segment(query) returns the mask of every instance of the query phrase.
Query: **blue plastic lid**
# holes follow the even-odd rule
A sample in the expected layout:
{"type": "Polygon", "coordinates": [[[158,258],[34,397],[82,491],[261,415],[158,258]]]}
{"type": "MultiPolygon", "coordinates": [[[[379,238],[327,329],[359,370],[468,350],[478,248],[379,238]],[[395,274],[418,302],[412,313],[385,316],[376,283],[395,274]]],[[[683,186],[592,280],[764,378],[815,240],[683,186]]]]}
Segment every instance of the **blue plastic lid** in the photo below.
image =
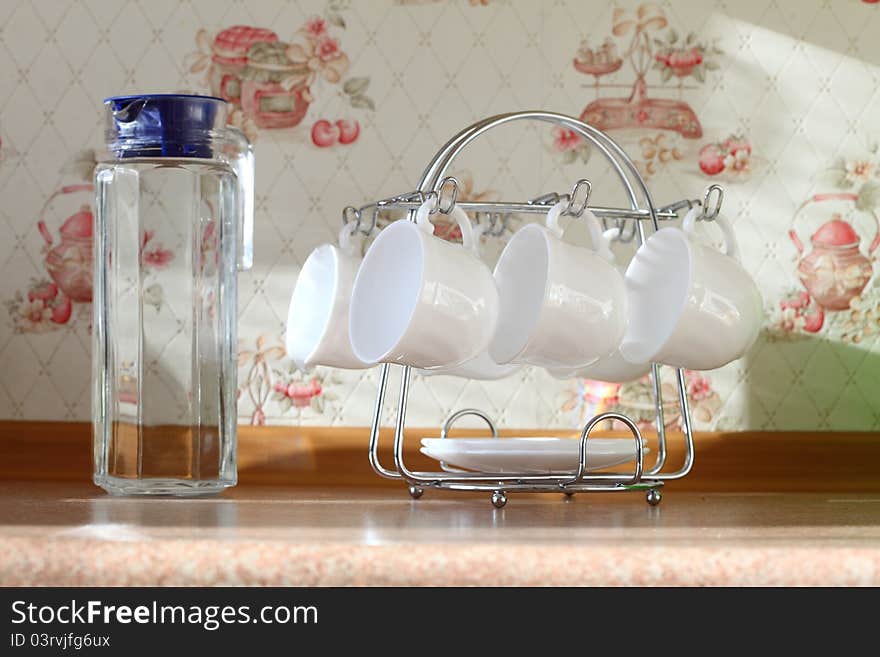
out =
{"type": "Polygon", "coordinates": [[[107,113],[105,136],[108,148],[119,157],[178,157],[211,158],[215,155],[213,143],[226,121],[227,103],[223,99],[207,96],[180,94],[147,94],[143,95],[128,95],[111,97],[104,100],[107,113]]]}

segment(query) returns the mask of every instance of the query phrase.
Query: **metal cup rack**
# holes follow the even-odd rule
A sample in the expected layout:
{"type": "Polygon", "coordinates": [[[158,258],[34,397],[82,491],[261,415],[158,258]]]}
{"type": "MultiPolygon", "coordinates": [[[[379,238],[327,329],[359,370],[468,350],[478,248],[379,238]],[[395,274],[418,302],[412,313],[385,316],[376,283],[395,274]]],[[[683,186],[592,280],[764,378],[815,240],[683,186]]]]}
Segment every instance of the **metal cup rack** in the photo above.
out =
{"type": "MultiPolygon", "coordinates": [[[[719,214],[723,198],[723,188],[711,184],[702,199],[687,199],[656,208],[646,183],[632,161],[618,144],[600,130],[569,116],[543,111],[524,111],[489,117],[461,131],[439,150],[423,173],[416,191],[376,201],[358,208],[348,207],[343,211],[343,221],[357,221],[357,227],[368,233],[374,228],[381,210],[409,210],[408,219],[414,221],[416,209],[427,200],[433,200],[432,214],[449,214],[455,206],[487,219],[489,233],[512,214],[527,213],[545,214],[551,206],[561,201],[567,201],[565,214],[579,218],[587,207],[601,220],[605,228],[617,227],[617,241],[629,242],[637,238],[639,246],[646,240],[645,223],[650,223],[655,232],[663,221],[677,219],[680,210],[702,206],[701,219],[712,220],[719,214]],[[569,194],[549,193],[527,202],[457,201],[458,183],[453,177],[443,177],[454,158],[471,142],[484,133],[499,126],[520,121],[538,121],[553,124],[573,131],[587,140],[603,155],[620,180],[629,200],[629,208],[603,207],[588,205],[591,187],[587,179],[578,180],[569,194]]],[[[619,413],[607,412],[592,417],[583,428],[580,435],[578,468],[573,474],[524,474],[475,472],[453,469],[442,462],[440,471],[412,471],[404,461],[404,434],[411,379],[411,366],[382,364],[369,445],[369,462],[379,476],[405,482],[413,499],[419,499],[427,488],[450,490],[490,492],[492,504],[497,508],[504,507],[509,491],[538,492],[559,492],[569,497],[579,492],[645,491],[647,502],[654,507],[661,502],[661,489],[665,482],[686,477],[694,464],[694,441],[683,369],[676,369],[676,375],[685,446],[684,462],[674,471],[666,470],[667,445],[659,365],[653,364],[651,370],[657,437],[656,459],[649,468],[644,461],[644,442],[636,422],[619,413]],[[632,472],[609,472],[587,473],[587,443],[595,427],[605,420],[618,420],[630,430],[635,442],[635,465],[632,472]],[[380,462],[378,450],[381,421],[391,367],[402,369],[393,445],[394,468],[387,468],[380,462]]],[[[445,438],[454,422],[467,415],[477,416],[487,423],[494,437],[499,436],[495,424],[487,414],[477,409],[462,409],[452,414],[443,424],[440,437],[445,438]]]]}

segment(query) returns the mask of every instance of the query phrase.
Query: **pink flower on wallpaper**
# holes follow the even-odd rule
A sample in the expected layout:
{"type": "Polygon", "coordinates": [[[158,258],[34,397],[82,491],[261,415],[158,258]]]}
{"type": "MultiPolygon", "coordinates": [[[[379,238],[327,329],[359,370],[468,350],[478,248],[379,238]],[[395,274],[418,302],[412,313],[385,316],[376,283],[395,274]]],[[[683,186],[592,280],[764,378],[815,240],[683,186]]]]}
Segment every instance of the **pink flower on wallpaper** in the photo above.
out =
{"type": "Polygon", "coordinates": [[[848,162],[844,164],[846,173],[845,176],[846,181],[852,185],[863,183],[871,179],[874,174],[875,168],[874,163],[870,161],[860,160],[848,162]]]}
{"type": "Polygon", "coordinates": [[[288,386],[284,394],[293,400],[293,405],[298,408],[302,408],[311,404],[312,397],[316,397],[321,394],[324,390],[315,378],[307,383],[292,383],[288,386]]]}
{"type": "Polygon", "coordinates": [[[555,148],[559,151],[565,151],[577,149],[583,140],[579,134],[572,130],[558,126],[553,129],[554,140],[553,143],[555,148]]]}
{"type": "Polygon", "coordinates": [[[456,222],[445,221],[441,218],[434,221],[434,235],[444,240],[452,242],[460,242],[462,239],[462,234],[461,229],[456,222]]]}
{"type": "Polygon", "coordinates": [[[339,40],[326,35],[319,38],[316,44],[315,51],[319,59],[323,62],[328,62],[337,59],[342,56],[339,40]]]}
{"type": "Polygon", "coordinates": [[[154,236],[155,232],[151,230],[145,230],[143,236],[141,246],[141,254],[142,260],[145,265],[159,269],[166,267],[174,257],[172,251],[163,248],[161,244],[156,245],[148,252],[147,247],[154,236]]]}
{"type": "Polygon", "coordinates": [[[51,319],[52,311],[50,307],[41,299],[36,299],[32,301],[26,302],[21,306],[20,311],[21,316],[28,321],[34,324],[38,324],[42,322],[47,322],[51,319]]]}
{"type": "Polygon", "coordinates": [[[555,126],[552,130],[553,137],[552,148],[560,157],[564,164],[571,164],[579,159],[585,163],[589,160],[590,154],[590,145],[576,131],[559,126],[555,126]]]}
{"type": "Polygon", "coordinates": [[[327,30],[327,23],[322,17],[315,16],[306,22],[302,29],[310,38],[317,38],[326,34],[327,30]]]}
{"type": "Polygon", "coordinates": [[[689,370],[685,372],[688,396],[695,401],[706,399],[713,395],[713,390],[710,380],[705,376],[698,372],[689,370]]]}
{"type": "Polygon", "coordinates": [[[168,265],[173,258],[173,252],[169,250],[158,247],[151,251],[147,251],[143,253],[143,259],[144,263],[150,266],[161,269],[168,265]]]}
{"type": "Polygon", "coordinates": [[[337,399],[332,391],[326,374],[316,372],[312,373],[306,373],[292,369],[285,371],[273,370],[274,383],[272,384],[273,400],[279,404],[282,413],[293,408],[298,415],[308,410],[321,414],[325,409],[325,403],[337,399]]]}

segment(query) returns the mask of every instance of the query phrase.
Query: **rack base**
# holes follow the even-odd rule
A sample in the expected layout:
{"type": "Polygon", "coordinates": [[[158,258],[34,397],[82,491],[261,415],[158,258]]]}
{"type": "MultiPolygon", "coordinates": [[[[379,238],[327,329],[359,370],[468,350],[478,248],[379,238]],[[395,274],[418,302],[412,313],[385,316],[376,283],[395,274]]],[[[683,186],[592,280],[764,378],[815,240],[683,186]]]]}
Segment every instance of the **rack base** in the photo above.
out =
{"type": "Polygon", "coordinates": [[[562,493],[566,499],[572,499],[577,492],[622,492],[645,491],[647,505],[654,507],[658,506],[662,500],[662,493],[663,481],[652,479],[642,479],[639,483],[626,485],[618,483],[602,484],[581,484],[565,486],[536,485],[525,482],[503,482],[482,484],[477,483],[441,482],[428,484],[424,487],[410,484],[408,491],[412,499],[417,500],[422,498],[426,488],[441,490],[473,492],[478,491],[491,492],[491,503],[497,509],[502,508],[508,503],[508,492],[549,493],[562,493]]]}

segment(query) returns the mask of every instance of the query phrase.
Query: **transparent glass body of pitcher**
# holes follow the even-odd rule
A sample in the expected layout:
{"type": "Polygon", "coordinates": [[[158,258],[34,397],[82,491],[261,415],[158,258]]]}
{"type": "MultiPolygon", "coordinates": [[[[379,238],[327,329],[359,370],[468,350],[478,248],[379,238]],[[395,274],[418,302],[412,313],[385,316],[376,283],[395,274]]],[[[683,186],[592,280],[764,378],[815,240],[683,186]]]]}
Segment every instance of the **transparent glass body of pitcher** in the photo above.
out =
{"type": "Polygon", "coordinates": [[[226,102],[215,98],[175,95],[117,97],[105,100],[107,153],[96,169],[96,196],[93,349],[94,482],[112,494],[194,495],[217,492],[236,483],[237,363],[237,269],[250,267],[252,254],[253,158],[251,146],[241,133],[226,127],[226,102]]]}

